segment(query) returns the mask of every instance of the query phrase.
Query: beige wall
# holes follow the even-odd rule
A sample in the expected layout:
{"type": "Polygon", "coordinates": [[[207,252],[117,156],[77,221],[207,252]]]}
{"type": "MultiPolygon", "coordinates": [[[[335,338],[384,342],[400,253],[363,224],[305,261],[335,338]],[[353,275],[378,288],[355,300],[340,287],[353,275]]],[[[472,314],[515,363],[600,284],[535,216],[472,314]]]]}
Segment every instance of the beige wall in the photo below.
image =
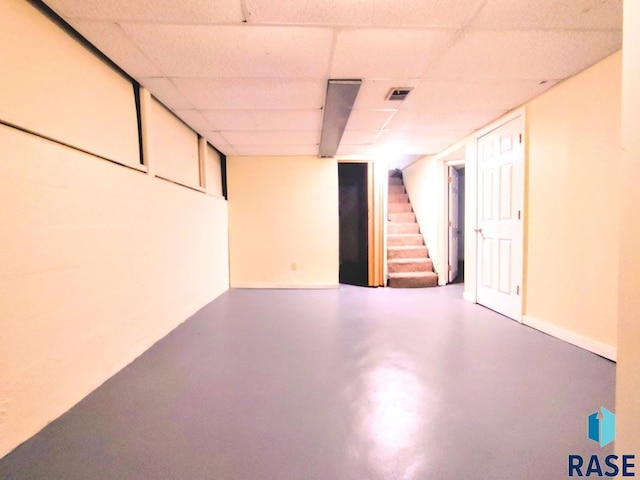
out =
{"type": "Polygon", "coordinates": [[[26,70],[24,84],[16,81],[8,89],[6,77],[15,77],[16,64],[4,65],[0,81],[0,120],[136,167],[129,168],[5,125],[0,125],[0,231],[2,236],[0,286],[0,457],[56,418],[204,305],[228,288],[227,201],[147,175],[139,165],[133,86],[125,82],[129,95],[124,97],[121,78],[91,56],[24,1],[0,1],[0,58],[17,60],[20,52],[34,65],[51,57],[66,60],[79,56],[78,71],[64,63],[49,75],[35,75],[26,70]],[[5,38],[6,28],[13,32],[14,23],[28,26],[5,38]],[[83,116],[88,113],[82,102],[89,102],[92,119],[83,116]]]}
{"type": "Polygon", "coordinates": [[[338,223],[338,177],[336,160],[310,157],[227,157],[229,212],[230,262],[231,266],[230,282],[232,287],[329,287],[338,285],[339,240],[338,223]]]}
{"type": "Polygon", "coordinates": [[[198,135],[158,101],[151,98],[150,113],[148,117],[148,135],[151,137],[148,162],[153,165],[153,172],[158,176],[190,187],[199,188],[200,182],[199,142],[198,135]]]}
{"type": "Polygon", "coordinates": [[[637,129],[640,124],[640,93],[638,89],[640,82],[640,3],[635,0],[625,0],[624,6],[622,135],[623,149],[621,176],[621,185],[619,294],[618,313],[618,351],[616,404],[617,424],[616,453],[640,455],[640,294],[640,217],[638,209],[640,205],[640,189],[637,184],[640,177],[640,136],[637,129]]]}
{"type": "Polygon", "coordinates": [[[620,51],[585,71],[541,95],[527,105],[527,134],[528,150],[527,169],[525,291],[525,315],[580,336],[587,342],[594,342],[609,351],[615,349],[617,329],[618,259],[618,222],[620,155],[621,56],[620,51]]]}

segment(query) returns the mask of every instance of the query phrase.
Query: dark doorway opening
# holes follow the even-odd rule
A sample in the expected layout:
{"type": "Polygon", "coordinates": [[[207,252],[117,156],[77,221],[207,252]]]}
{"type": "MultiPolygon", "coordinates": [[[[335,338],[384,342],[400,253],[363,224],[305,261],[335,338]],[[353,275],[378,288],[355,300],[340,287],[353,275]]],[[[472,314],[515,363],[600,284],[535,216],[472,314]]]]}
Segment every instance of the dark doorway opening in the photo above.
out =
{"type": "Polygon", "coordinates": [[[339,202],[340,256],[339,279],[340,283],[368,286],[368,215],[367,168],[367,163],[338,163],[339,189],[339,202]]]}
{"type": "Polygon", "coordinates": [[[465,226],[465,165],[457,167],[453,167],[458,171],[458,189],[457,206],[456,206],[458,213],[457,231],[456,233],[458,237],[457,247],[458,251],[457,256],[457,274],[451,283],[457,284],[464,283],[464,264],[465,226]]]}

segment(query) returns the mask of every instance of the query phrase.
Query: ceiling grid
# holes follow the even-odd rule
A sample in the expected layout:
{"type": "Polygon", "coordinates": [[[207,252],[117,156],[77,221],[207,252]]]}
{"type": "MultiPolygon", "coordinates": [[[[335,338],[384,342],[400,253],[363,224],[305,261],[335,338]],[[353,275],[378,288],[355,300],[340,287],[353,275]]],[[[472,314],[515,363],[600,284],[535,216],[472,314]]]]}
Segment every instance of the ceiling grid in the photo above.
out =
{"type": "Polygon", "coordinates": [[[325,93],[329,78],[362,79],[362,85],[337,154],[369,156],[391,149],[408,156],[438,153],[464,136],[621,48],[622,0],[407,0],[400,2],[380,0],[196,0],[44,0],[57,13],[199,133],[227,155],[317,155],[325,93]],[[414,88],[403,103],[385,100],[390,90],[397,87],[414,88]]]}

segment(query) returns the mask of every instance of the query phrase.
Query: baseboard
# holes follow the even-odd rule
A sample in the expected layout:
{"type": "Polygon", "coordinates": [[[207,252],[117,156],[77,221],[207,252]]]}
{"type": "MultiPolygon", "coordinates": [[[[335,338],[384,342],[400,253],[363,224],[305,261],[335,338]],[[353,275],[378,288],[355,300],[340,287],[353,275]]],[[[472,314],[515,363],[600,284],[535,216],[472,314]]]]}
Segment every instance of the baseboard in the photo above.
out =
{"type": "Polygon", "coordinates": [[[469,302],[473,303],[477,303],[477,300],[475,296],[467,292],[464,292],[463,295],[463,299],[469,302]]]}
{"type": "Polygon", "coordinates": [[[562,328],[545,321],[526,315],[523,318],[523,324],[574,345],[606,358],[616,362],[617,356],[617,349],[613,346],[602,343],[562,328]]]}
{"type": "Polygon", "coordinates": [[[273,283],[253,282],[241,283],[232,283],[230,288],[239,289],[337,289],[340,284],[305,284],[273,283]]]}

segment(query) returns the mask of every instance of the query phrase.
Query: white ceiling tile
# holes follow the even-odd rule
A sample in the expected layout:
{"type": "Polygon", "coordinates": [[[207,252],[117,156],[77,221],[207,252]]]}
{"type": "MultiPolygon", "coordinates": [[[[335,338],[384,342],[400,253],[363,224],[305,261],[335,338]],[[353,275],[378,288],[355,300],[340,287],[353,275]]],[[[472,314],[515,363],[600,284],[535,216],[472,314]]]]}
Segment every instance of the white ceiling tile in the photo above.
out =
{"type": "Polygon", "coordinates": [[[348,130],[379,130],[383,128],[396,111],[397,110],[352,110],[346,128],[348,130]]]}
{"type": "Polygon", "coordinates": [[[335,78],[416,78],[421,76],[428,65],[438,58],[453,41],[455,37],[455,30],[412,30],[390,29],[350,29],[338,32],[331,68],[331,76],[335,78]]]}
{"type": "Polygon", "coordinates": [[[194,105],[186,99],[176,87],[172,81],[166,78],[159,77],[157,78],[140,78],[139,80],[140,84],[146,88],[160,101],[171,110],[182,110],[193,109],[194,105]]]}
{"type": "Polygon", "coordinates": [[[340,145],[362,145],[371,144],[375,143],[377,137],[381,130],[364,131],[356,130],[346,130],[343,134],[340,145]]]}
{"type": "Polygon", "coordinates": [[[544,80],[565,78],[580,71],[621,48],[621,32],[615,31],[470,31],[443,56],[427,73],[427,77],[441,79],[535,79],[544,80]]]}
{"type": "Polygon", "coordinates": [[[315,110],[207,110],[202,113],[214,129],[233,131],[251,130],[255,131],[274,130],[319,130],[321,127],[323,114],[321,109],[315,110]]]}
{"type": "Polygon", "coordinates": [[[420,130],[432,132],[438,132],[456,130],[473,130],[478,129],[484,126],[503,115],[508,110],[478,110],[456,111],[443,111],[439,112],[427,111],[399,110],[386,127],[391,131],[404,130],[420,130]]]}
{"type": "Polygon", "coordinates": [[[240,156],[318,156],[318,145],[296,145],[284,144],[282,145],[273,145],[255,146],[251,145],[245,146],[239,146],[235,147],[236,154],[240,156]]]}
{"type": "Polygon", "coordinates": [[[341,156],[357,156],[370,157],[379,155],[384,149],[379,145],[374,144],[366,145],[349,145],[341,144],[338,148],[336,155],[341,156]]]}
{"type": "Polygon", "coordinates": [[[545,91],[557,82],[549,81],[541,84],[540,80],[503,80],[481,81],[449,80],[424,80],[416,87],[402,104],[400,110],[413,110],[427,112],[437,111],[442,112],[455,110],[463,112],[469,112],[475,110],[508,110],[516,107],[545,91]]]}
{"type": "Polygon", "coordinates": [[[541,28],[576,29],[622,29],[622,0],[572,0],[568,1],[548,0],[489,0],[472,23],[473,28],[504,29],[541,28]]]}
{"type": "Polygon", "coordinates": [[[283,109],[319,110],[323,107],[326,88],[326,80],[321,80],[238,78],[174,78],[173,81],[186,98],[191,101],[196,108],[202,110],[233,109],[254,109],[258,110],[283,109]]]}
{"type": "Polygon", "coordinates": [[[229,143],[226,138],[224,138],[222,134],[218,131],[204,131],[204,136],[214,144],[219,144],[224,145],[229,143]]]}
{"type": "Polygon", "coordinates": [[[72,22],[72,26],[98,49],[130,75],[133,77],[148,77],[163,76],[160,71],[137,47],[127,36],[117,23],[76,20],[72,22]]]}
{"type": "Polygon", "coordinates": [[[404,155],[433,155],[442,151],[454,143],[440,139],[434,139],[428,142],[419,144],[406,144],[397,148],[397,153],[404,155]]]}
{"type": "Polygon", "coordinates": [[[400,130],[396,131],[388,130],[383,130],[379,135],[376,143],[380,144],[417,145],[426,145],[437,144],[437,142],[450,144],[472,133],[474,130],[464,130],[442,131],[435,132],[433,131],[411,130],[400,130]]]}
{"type": "Polygon", "coordinates": [[[409,79],[395,78],[393,79],[364,79],[354,105],[354,110],[394,109],[398,109],[402,102],[394,101],[385,100],[392,89],[400,87],[413,87],[418,84],[419,79],[409,79]]]}
{"type": "Polygon", "coordinates": [[[156,25],[123,23],[122,27],[144,53],[157,64],[168,77],[266,77],[289,78],[326,78],[331,52],[333,34],[331,29],[299,27],[180,25],[156,25]]]}
{"type": "Polygon", "coordinates": [[[210,139],[210,143],[216,147],[216,149],[223,153],[226,156],[233,156],[237,155],[237,151],[231,146],[230,145],[222,144],[218,145],[213,143],[210,139]]]}
{"type": "Polygon", "coordinates": [[[213,146],[226,155],[235,155],[235,150],[223,136],[220,132],[216,131],[204,131],[202,134],[204,138],[206,138],[213,146]]]}
{"type": "Polygon", "coordinates": [[[443,138],[432,137],[434,138],[426,138],[419,142],[401,141],[389,140],[379,144],[385,151],[390,151],[397,155],[427,155],[436,154],[456,142],[443,138]]]}
{"type": "Polygon", "coordinates": [[[247,0],[247,7],[251,14],[250,21],[260,23],[295,24],[321,24],[362,26],[366,25],[387,26],[441,26],[458,27],[465,23],[474,13],[480,0],[457,0],[453,2],[449,0],[406,0],[399,2],[392,2],[388,0],[319,0],[311,1],[289,0],[247,0]]]}
{"type": "Polygon", "coordinates": [[[222,131],[221,133],[228,142],[235,147],[251,145],[265,146],[270,145],[318,145],[320,138],[320,131],[222,131]]]}
{"type": "Polygon", "coordinates": [[[47,4],[63,17],[74,19],[95,19],[115,21],[126,20],[140,22],[178,23],[203,23],[242,22],[243,18],[241,6],[241,0],[171,0],[71,0],[46,0],[47,4]]]}
{"type": "Polygon", "coordinates": [[[198,132],[209,131],[215,129],[207,120],[199,110],[189,109],[191,110],[177,110],[173,112],[192,128],[198,132]]]}

